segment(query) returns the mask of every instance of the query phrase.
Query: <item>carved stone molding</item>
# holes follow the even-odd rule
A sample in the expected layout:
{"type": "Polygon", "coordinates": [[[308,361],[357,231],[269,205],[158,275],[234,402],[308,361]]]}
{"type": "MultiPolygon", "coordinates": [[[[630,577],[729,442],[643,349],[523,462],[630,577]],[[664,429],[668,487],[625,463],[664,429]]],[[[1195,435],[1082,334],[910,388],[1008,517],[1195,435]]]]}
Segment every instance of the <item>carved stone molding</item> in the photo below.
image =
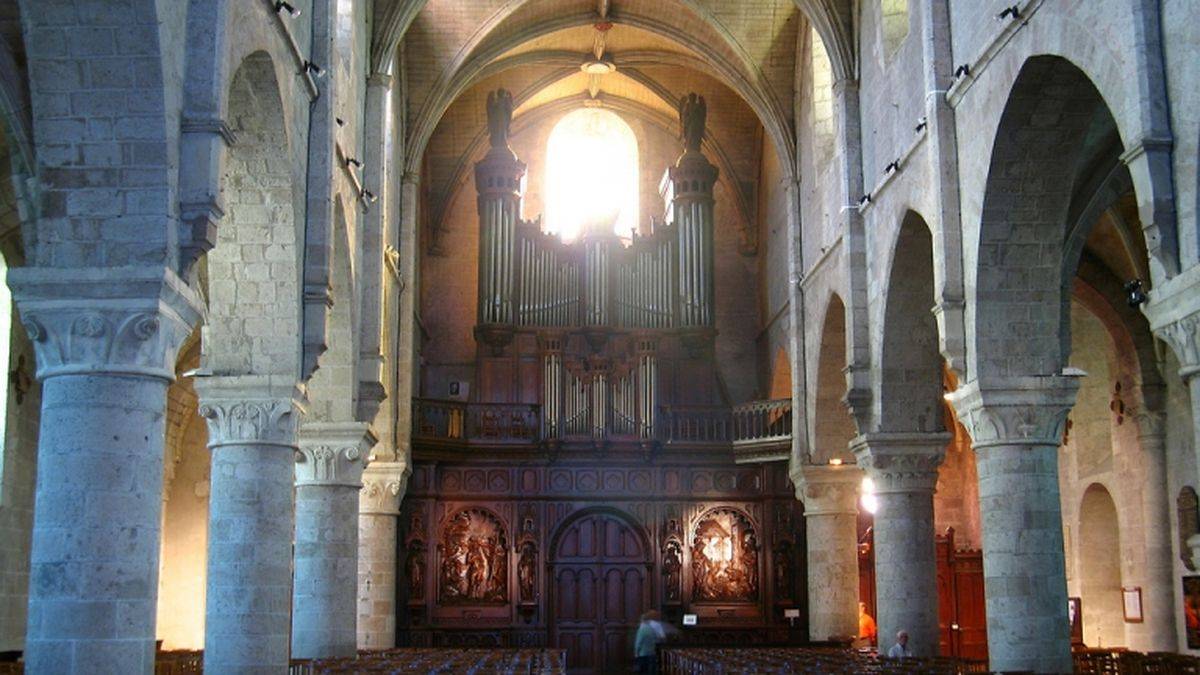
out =
{"type": "Polygon", "coordinates": [[[932,491],[936,488],[939,467],[945,456],[945,450],[953,435],[949,433],[873,433],[856,437],[850,444],[859,464],[874,481],[876,493],[932,491]]]}
{"type": "Polygon", "coordinates": [[[405,492],[410,471],[405,462],[384,462],[374,461],[369,464],[363,472],[361,478],[363,487],[360,492],[360,514],[398,516],[400,502],[405,492]]]}
{"type": "Polygon", "coordinates": [[[200,399],[199,414],[207,420],[209,433],[209,448],[213,449],[227,445],[274,445],[294,449],[297,444],[297,429],[299,418],[303,415],[305,398],[294,383],[280,383],[267,376],[222,376],[201,378],[196,381],[195,388],[200,399]]]}
{"type": "Polygon", "coordinates": [[[805,509],[805,516],[840,514],[856,514],[863,475],[862,469],[854,465],[813,465],[805,466],[792,476],[796,486],[796,498],[803,502],[805,509]]]}
{"type": "Polygon", "coordinates": [[[55,376],[89,374],[131,375],[174,380],[175,361],[180,347],[202,315],[202,301],[174,272],[164,268],[58,269],[29,267],[10,269],[8,279],[26,331],[35,348],[37,363],[37,377],[42,380],[55,376]]]}
{"type": "Polygon", "coordinates": [[[1061,443],[1067,416],[1074,405],[1082,371],[1068,370],[1063,375],[991,378],[982,384],[977,380],[964,384],[947,396],[959,419],[965,426],[973,441],[973,447],[977,450],[995,446],[1014,445],[1038,445],[1058,447],[1061,443]]]}
{"type": "Polygon", "coordinates": [[[1157,329],[1154,333],[1170,346],[1180,363],[1180,375],[1185,381],[1200,373],[1200,313],[1180,318],[1157,329]]]}
{"type": "Polygon", "coordinates": [[[351,487],[358,488],[362,486],[362,476],[371,450],[377,439],[367,424],[358,422],[346,423],[304,423],[300,429],[296,471],[296,486],[317,485],[351,487]]]}

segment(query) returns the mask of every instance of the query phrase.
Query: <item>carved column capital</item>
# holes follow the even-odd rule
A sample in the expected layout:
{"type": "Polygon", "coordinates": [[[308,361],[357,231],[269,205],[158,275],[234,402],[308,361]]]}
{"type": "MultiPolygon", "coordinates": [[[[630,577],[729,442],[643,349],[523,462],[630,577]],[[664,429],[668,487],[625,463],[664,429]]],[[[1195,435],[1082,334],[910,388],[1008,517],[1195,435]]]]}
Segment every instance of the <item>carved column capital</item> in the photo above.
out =
{"type": "Polygon", "coordinates": [[[301,426],[296,457],[296,486],[315,485],[340,486],[358,488],[362,486],[362,475],[372,448],[377,440],[369,425],[361,422],[331,423],[306,422],[301,426]]]}
{"type": "Polygon", "coordinates": [[[863,475],[862,469],[854,465],[844,464],[839,466],[827,465],[806,465],[792,475],[796,488],[796,497],[804,504],[806,516],[840,514],[856,514],[863,475]]]}
{"type": "Polygon", "coordinates": [[[405,492],[410,471],[406,462],[377,462],[369,463],[362,475],[362,488],[360,492],[360,514],[377,515],[398,515],[400,502],[405,492]]]}
{"type": "Polygon", "coordinates": [[[298,422],[304,411],[305,397],[294,382],[279,381],[269,376],[248,375],[198,378],[194,385],[200,400],[199,414],[207,420],[210,450],[227,445],[275,445],[287,448],[295,448],[298,422]]]}
{"type": "Polygon", "coordinates": [[[1185,316],[1164,325],[1155,330],[1155,335],[1168,344],[1178,359],[1180,364],[1179,376],[1186,381],[1200,373],[1200,313],[1185,316]]]}
{"type": "Polygon", "coordinates": [[[37,376],[41,380],[60,375],[131,375],[173,380],[178,349],[202,316],[202,301],[174,272],[165,268],[106,268],[56,269],[28,267],[10,269],[8,280],[25,329],[36,350],[37,376]]]}
{"type": "Polygon", "coordinates": [[[1140,439],[1155,438],[1165,440],[1166,432],[1166,416],[1165,412],[1157,411],[1149,411],[1144,410],[1133,413],[1138,427],[1138,436],[1140,439]]]}
{"type": "Polygon", "coordinates": [[[936,488],[939,467],[944,458],[946,446],[952,438],[952,433],[874,433],[859,436],[852,441],[850,446],[856,457],[858,465],[864,468],[874,482],[876,493],[932,491],[936,488]]]}
{"type": "Polygon", "coordinates": [[[977,451],[988,447],[1010,445],[1037,445],[1058,447],[1061,443],[1066,419],[1075,402],[1080,378],[1086,374],[1074,369],[1069,369],[1061,375],[989,378],[982,382],[978,380],[966,383],[947,396],[958,417],[972,437],[974,447],[977,451]]]}

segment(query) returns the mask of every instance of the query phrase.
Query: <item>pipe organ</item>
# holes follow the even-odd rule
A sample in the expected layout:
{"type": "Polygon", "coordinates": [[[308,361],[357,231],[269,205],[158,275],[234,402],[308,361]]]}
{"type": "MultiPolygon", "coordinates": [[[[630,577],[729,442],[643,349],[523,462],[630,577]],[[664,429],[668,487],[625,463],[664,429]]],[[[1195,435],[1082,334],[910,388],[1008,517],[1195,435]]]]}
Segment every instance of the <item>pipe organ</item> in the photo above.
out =
{"type": "Polygon", "coordinates": [[[478,313],[475,333],[480,350],[477,393],[481,401],[540,404],[542,439],[653,442],[657,411],[664,403],[712,404],[716,389],[710,357],[715,333],[713,259],[714,210],[713,189],[719,173],[700,150],[704,111],[702,99],[683,107],[685,151],[667,171],[660,188],[667,216],[647,233],[625,242],[599,223],[569,244],[541,230],[541,223],[520,218],[526,168],[507,145],[507,119],[491,119],[511,113],[502,103],[506,94],[499,92],[489,99],[489,128],[493,130],[491,150],[475,167],[479,224],[478,313]],[[670,358],[671,386],[660,381],[663,353],[670,358]],[[668,388],[680,388],[678,395],[665,392],[668,388]]]}

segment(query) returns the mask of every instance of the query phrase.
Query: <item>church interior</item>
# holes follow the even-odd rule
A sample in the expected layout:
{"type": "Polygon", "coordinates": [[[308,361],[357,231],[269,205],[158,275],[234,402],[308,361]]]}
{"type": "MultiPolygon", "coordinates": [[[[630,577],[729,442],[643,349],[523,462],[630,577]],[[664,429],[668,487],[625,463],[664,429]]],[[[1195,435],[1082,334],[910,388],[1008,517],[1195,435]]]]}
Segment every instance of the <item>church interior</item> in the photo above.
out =
{"type": "Polygon", "coordinates": [[[664,673],[1194,673],[1200,670],[1200,17],[1194,0],[0,0],[0,566],[0,673],[664,673]]]}

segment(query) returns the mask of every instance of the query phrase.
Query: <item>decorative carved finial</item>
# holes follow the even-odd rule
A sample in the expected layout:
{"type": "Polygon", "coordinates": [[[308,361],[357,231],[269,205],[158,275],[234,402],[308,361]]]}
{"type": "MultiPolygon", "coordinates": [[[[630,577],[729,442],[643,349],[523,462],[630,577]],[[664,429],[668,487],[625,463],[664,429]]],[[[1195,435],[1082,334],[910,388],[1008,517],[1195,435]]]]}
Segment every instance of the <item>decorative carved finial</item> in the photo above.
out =
{"type": "Polygon", "coordinates": [[[707,109],[705,99],[695,93],[691,93],[686,96],[681,97],[678,110],[681,124],[681,136],[686,152],[699,152],[705,131],[707,109]]]}
{"type": "Polygon", "coordinates": [[[507,148],[511,122],[514,107],[511,93],[504,89],[499,89],[493,92],[489,92],[487,99],[487,111],[489,136],[491,147],[496,148],[507,148]]]}

